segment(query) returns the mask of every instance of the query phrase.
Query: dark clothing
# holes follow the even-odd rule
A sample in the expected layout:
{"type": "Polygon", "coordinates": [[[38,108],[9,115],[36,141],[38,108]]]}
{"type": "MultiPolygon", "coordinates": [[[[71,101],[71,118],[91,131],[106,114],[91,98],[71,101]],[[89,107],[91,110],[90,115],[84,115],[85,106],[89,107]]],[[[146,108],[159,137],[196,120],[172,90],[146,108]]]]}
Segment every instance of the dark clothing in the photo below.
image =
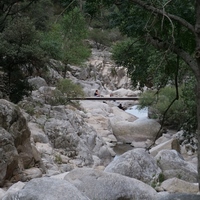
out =
{"type": "Polygon", "coordinates": [[[124,110],[124,108],[121,103],[120,105],[119,103],[118,108],[119,108],[123,110],[124,110]]]}
{"type": "Polygon", "coordinates": [[[96,90],[94,94],[94,96],[98,96],[99,97],[100,96],[98,90],[96,90]]]}

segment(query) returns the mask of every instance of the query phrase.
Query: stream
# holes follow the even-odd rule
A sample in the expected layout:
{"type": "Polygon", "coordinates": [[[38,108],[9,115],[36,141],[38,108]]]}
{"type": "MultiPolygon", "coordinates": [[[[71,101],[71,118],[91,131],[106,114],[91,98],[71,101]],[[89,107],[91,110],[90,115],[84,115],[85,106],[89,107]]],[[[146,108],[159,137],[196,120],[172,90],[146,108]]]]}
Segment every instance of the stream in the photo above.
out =
{"type": "Polygon", "coordinates": [[[124,111],[135,116],[139,118],[148,118],[148,108],[146,108],[139,110],[137,107],[137,105],[135,105],[131,107],[124,111]]]}
{"type": "MultiPolygon", "coordinates": [[[[137,105],[135,105],[131,107],[124,111],[135,116],[139,118],[148,118],[148,108],[140,109],[140,111],[137,107],[137,105]]],[[[133,147],[129,144],[117,144],[117,145],[113,147],[113,151],[114,150],[116,154],[115,158],[116,158],[120,155],[134,148],[135,147],[133,147]]]]}

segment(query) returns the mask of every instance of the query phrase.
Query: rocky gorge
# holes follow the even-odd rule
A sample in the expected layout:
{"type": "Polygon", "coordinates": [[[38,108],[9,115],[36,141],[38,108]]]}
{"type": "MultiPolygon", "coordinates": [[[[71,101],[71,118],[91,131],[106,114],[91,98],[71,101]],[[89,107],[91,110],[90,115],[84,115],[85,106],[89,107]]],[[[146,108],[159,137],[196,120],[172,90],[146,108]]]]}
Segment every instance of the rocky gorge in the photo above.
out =
{"type": "MultiPolygon", "coordinates": [[[[50,86],[43,77],[33,77],[29,80],[35,88],[31,95],[16,105],[4,99],[0,99],[0,170],[0,200],[64,200],[90,200],[135,200],[200,199],[197,182],[197,159],[194,146],[189,143],[180,143],[183,139],[183,131],[175,132],[169,130],[161,136],[150,150],[146,149],[156,137],[161,125],[155,120],[147,118],[138,118],[118,108],[118,104],[122,102],[124,107],[129,107],[138,103],[131,101],[88,101],[82,100],[78,109],[70,105],[60,105],[52,106],[48,100],[54,88],[53,83],[63,77],[55,69],[59,62],[52,60],[52,65],[49,69],[49,76],[52,83],[50,86]],[[113,147],[121,144],[127,144],[131,146],[131,150],[117,156],[113,147]]],[[[131,83],[123,67],[117,67],[110,59],[110,53],[106,49],[102,50],[93,49],[91,58],[85,63],[85,67],[70,66],[65,77],[82,86],[86,96],[92,96],[97,88],[103,96],[108,97],[112,95],[118,97],[138,97],[141,91],[131,87],[131,83]]]]}

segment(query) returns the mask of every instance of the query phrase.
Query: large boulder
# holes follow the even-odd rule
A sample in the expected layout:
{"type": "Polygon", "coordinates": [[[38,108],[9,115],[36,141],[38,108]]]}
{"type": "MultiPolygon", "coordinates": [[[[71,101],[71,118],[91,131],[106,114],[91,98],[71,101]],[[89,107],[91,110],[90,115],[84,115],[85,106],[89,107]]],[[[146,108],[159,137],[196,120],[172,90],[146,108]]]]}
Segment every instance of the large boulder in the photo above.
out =
{"type": "Polygon", "coordinates": [[[0,167],[1,171],[0,180],[0,185],[4,184],[5,179],[9,179],[14,176],[14,171],[16,174],[14,181],[20,180],[18,173],[25,168],[29,168],[35,164],[35,162],[30,141],[30,131],[27,125],[26,120],[19,108],[19,107],[8,101],[1,99],[0,102],[0,142],[1,144],[0,149],[1,155],[0,153],[1,158],[0,167]]]}
{"type": "Polygon", "coordinates": [[[156,162],[154,158],[147,152],[143,149],[134,149],[127,152],[123,154],[113,161],[105,168],[104,172],[109,172],[121,174],[129,177],[137,179],[145,183],[150,184],[157,179],[160,173],[161,173],[161,169],[158,167],[156,162]]]}
{"type": "Polygon", "coordinates": [[[0,188],[0,199],[4,198],[2,197],[5,196],[6,192],[4,189],[0,188]]]}
{"type": "Polygon", "coordinates": [[[175,150],[167,150],[163,149],[165,150],[161,150],[155,157],[156,160],[158,165],[161,169],[165,178],[166,179],[173,178],[175,177],[185,181],[190,182],[196,183],[197,181],[197,175],[198,177],[197,169],[190,163],[185,161],[179,153],[175,150]]]}
{"type": "Polygon", "coordinates": [[[22,189],[17,192],[9,194],[4,197],[3,196],[3,200],[12,200],[14,199],[21,200],[64,200],[62,199],[69,200],[90,200],[82,194],[77,188],[70,183],[66,181],[57,179],[49,178],[44,178],[46,177],[42,178],[39,178],[33,179],[26,184],[23,189],[22,189]]]}
{"type": "Polygon", "coordinates": [[[125,112],[121,109],[120,109],[116,106],[112,106],[112,113],[115,115],[111,117],[116,117],[118,121],[119,120],[122,121],[133,122],[139,118],[127,112],[125,112]]]}
{"type": "Polygon", "coordinates": [[[152,119],[138,119],[132,122],[125,121],[121,121],[121,118],[119,117],[112,117],[114,118],[110,118],[111,125],[112,127],[113,133],[119,141],[127,143],[131,143],[133,141],[146,141],[147,139],[151,140],[155,139],[156,136],[160,128],[160,124],[154,120],[152,119]]]}
{"type": "Polygon", "coordinates": [[[111,93],[115,96],[125,97],[123,96],[132,97],[136,97],[140,95],[141,93],[142,92],[138,90],[136,91],[131,90],[129,89],[121,88],[117,90],[116,90],[111,93]]]}
{"type": "Polygon", "coordinates": [[[23,188],[25,185],[26,184],[20,181],[16,182],[18,183],[15,183],[10,187],[9,188],[7,191],[6,190],[2,196],[0,194],[0,199],[4,199],[3,198],[5,199],[6,197],[15,193],[22,189],[23,189],[23,188]]]}
{"type": "Polygon", "coordinates": [[[83,193],[91,199],[100,200],[108,200],[124,199],[129,200],[138,199],[146,200],[155,199],[157,193],[156,192],[153,188],[146,184],[138,180],[114,173],[109,173],[96,170],[87,168],[78,168],[80,169],[75,169],[69,172],[65,177],[65,179],[73,184],[83,193]]]}
{"type": "Polygon", "coordinates": [[[29,84],[30,84],[35,88],[33,89],[38,89],[43,86],[47,86],[47,84],[45,80],[43,78],[39,77],[33,77],[35,78],[31,78],[28,80],[29,84]]]}
{"type": "Polygon", "coordinates": [[[165,191],[167,191],[171,193],[182,193],[193,194],[197,194],[199,191],[198,184],[196,183],[190,183],[177,178],[171,178],[173,179],[168,179],[163,182],[162,181],[161,188],[165,191]]]}
{"type": "Polygon", "coordinates": [[[11,178],[15,169],[17,168],[19,155],[18,154],[17,150],[14,144],[14,140],[10,133],[1,127],[0,128],[0,144],[1,142],[0,151],[0,172],[1,170],[0,177],[0,185],[1,187],[4,183],[5,179],[10,178],[11,178]]]}
{"type": "Polygon", "coordinates": [[[92,114],[90,115],[101,115],[106,117],[107,115],[107,118],[112,111],[111,107],[108,104],[104,103],[102,102],[104,101],[90,101],[86,100],[88,101],[81,101],[81,105],[84,109],[87,112],[92,114]]]}
{"type": "Polygon", "coordinates": [[[48,143],[49,141],[48,137],[47,136],[42,129],[43,128],[38,125],[38,124],[31,122],[29,122],[28,125],[31,132],[31,138],[33,138],[33,140],[36,144],[37,142],[40,143],[48,143]]]}
{"type": "Polygon", "coordinates": [[[165,192],[158,194],[158,195],[156,200],[198,200],[200,199],[200,195],[194,194],[178,193],[172,193],[165,192]]]}
{"type": "Polygon", "coordinates": [[[156,156],[158,153],[160,151],[164,149],[172,150],[170,149],[172,149],[172,145],[173,139],[171,139],[169,140],[157,145],[150,149],[150,153],[152,156],[156,156]]]}

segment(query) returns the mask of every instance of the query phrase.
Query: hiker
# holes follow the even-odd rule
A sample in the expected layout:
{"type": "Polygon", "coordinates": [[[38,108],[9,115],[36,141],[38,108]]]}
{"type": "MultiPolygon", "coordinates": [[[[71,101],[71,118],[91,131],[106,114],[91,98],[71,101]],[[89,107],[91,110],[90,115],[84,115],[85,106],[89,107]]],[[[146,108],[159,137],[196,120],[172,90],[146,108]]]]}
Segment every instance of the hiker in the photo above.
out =
{"type": "Polygon", "coordinates": [[[126,109],[122,106],[121,102],[118,106],[118,108],[123,109],[121,110],[125,110],[126,109]]]}
{"type": "Polygon", "coordinates": [[[100,95],[97,89],[94,94],[94,96],[99,97],[100,97],[100,95]]]}

